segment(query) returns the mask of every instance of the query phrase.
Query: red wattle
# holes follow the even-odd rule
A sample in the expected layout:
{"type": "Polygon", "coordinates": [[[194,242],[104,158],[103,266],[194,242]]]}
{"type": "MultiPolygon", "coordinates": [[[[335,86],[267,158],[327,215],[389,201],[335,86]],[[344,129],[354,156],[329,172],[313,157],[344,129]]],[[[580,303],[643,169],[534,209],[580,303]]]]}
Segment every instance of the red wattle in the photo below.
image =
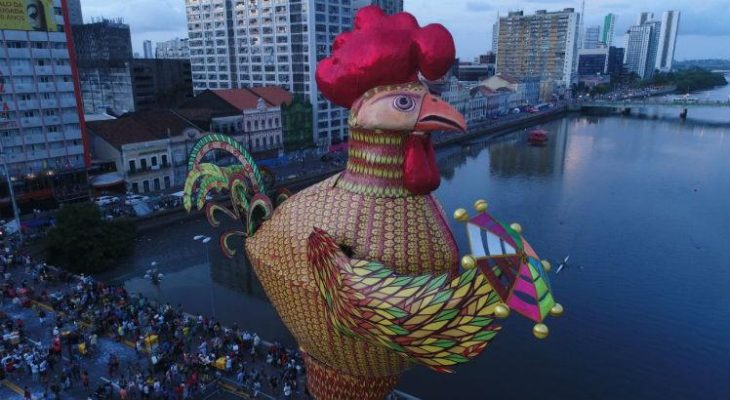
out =
{"type": "Polygon", "coordinates": [[[421,135],[411,134],[406,138],[405,145],[404,174],[404,185],[408,191],[415,195],[426,195],[437,189],[440,184],[440,176],[435,158],[435,155],[429,135],[421,135]]]}

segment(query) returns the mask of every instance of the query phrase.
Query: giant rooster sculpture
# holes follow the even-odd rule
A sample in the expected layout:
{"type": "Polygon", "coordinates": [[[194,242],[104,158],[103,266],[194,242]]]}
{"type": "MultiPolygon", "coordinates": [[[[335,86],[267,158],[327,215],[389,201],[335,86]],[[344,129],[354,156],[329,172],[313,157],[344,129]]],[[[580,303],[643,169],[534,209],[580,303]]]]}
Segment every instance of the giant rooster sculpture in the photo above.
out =
{"type": "Polygon", "coordinates": [[[472,255],[464,256],[460,273],[457,246],[441,209],[431,192],[439,186],[440,177],[430,139],[430,131],[465,131],[464,117],[418,82],[418,73],[427,79],[442,78],[453,62],[455,53],[452,35],[441,25],[420,26],[408,12],[387,16],[376,5],[359,10],[353,31],[340,34],[334,42],[332,56],[319,63],[316,77],[324,97],[350,110],[348,163],[344,172],[291,196],[282,192],[271,201],[258,168],[243,147],[226,135],[208,134],[195,147],[190,157],[185,202],[186,209],[205,207],[210,223],[218,227],[217,212],[242,222],[244,230],[222,233],[221,246],[229,257],[236,252],[229,239],[235,236],[245,237],[245,251],[270,300],[298,342],[305,358],[309,391],[318,399],[382,399],[393,389],[401,372],[417,363],[442,372],[479,354],[499,331],[495,318],[506,317],[511,308],[536,322],[535,336],[547,336],[547,328],[541,323],[548,313],[560,314],[563,310],[553,300],[545,274],[548,264],[540,260],[521,235],[519,225],[505,226],[486,213],[486,201],[475,203],[479,214],[471,220],[462,209],[454,217],[467,224],[472,255]],[[210,151],[224,151],[237,158],[239,164],[222,168],[202,161],[210,151]],[[225,190],[231,195],[231,207],[205,202],[209,192],[225,190]]]}

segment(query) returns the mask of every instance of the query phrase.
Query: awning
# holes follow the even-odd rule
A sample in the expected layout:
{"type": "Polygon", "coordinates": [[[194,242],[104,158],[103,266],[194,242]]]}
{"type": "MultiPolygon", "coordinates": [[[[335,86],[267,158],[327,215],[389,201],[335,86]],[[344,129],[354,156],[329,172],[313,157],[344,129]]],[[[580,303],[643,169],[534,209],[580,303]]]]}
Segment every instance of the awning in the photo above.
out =
{"type": "Polygon", "coordinates": [[[113,172],[96,176],[91,179],[90,183],[94,188],[99,189],[118,185],[123,184],[125,180],[123,175],[117,172],[113,172]]]}

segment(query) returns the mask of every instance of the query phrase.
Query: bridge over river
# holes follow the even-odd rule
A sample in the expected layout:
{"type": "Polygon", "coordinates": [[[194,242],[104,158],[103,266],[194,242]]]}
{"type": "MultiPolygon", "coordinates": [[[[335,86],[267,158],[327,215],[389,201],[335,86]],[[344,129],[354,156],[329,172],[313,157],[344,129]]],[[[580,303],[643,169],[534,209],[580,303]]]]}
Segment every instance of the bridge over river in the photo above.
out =
{"type": "Polygon", "coordinates": [[[687,99],[683,98],[673,99],[650,97],[649,98],[616,100],[582,100],[571,105],[570,109],[616,109],[627,115],[631,113],[632,109],[636,109],[652,107],[674,107],[678,109],[680,118],[685,119],[690,108],[706,108],[710,107],[717,108],[724,108],[730,110],[730,97],[728,100],[706,99],[687,99]]]}

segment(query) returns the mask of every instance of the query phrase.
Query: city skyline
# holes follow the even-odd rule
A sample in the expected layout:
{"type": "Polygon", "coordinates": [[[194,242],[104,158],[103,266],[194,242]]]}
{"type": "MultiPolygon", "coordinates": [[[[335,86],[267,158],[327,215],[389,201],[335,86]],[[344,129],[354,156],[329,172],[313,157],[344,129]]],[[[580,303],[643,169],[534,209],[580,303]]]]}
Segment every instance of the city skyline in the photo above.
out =
{"type": "MultiPolygon", "coordinates": [[[[730,10],[719,0],[710,0],[701,4],[690,4],[686,1],[674,0],[663,2],[656,1],[636,3],[619,0],[586,3],[586,15],[585,26],[601,24],[606,13],[614,13],[617,17],[614,40],[620,43],[623,35],[642,11],[652,12],[657,20],[665,10],[679,10],[682,15],[675,56],[676,60],[703,58],[730,58],[730,27],[724,21],[730,20],[730,10]]],[[[458,57],[469,60],[491,49],[492,25],[496,20],[498,12],[504,16],[508,11],[522,9],[527,14],[539,9],[557,10],[567,7],[573,7],[580,12],[580,1],[537,0],[515,3],[504,0],[485,1],[475,0],[455,0],[451,7],[444,7],[442,2],[434,0],[405,0],[404,9],[416,16],[419,20],[444,24],[454,35],[458,57]],[[484,37],[484,42],[476,41],[474,37],[484,37]]],[[[131,28],[134,51],[143,54],[143,40],[161,41],[187,36],[184,0],[162,0],[154,3],[141,0],[131,0],[121,3],[111,3],[100,0],[81,0],[85,22],[95,17],[123,17],[131,28]]]]}

